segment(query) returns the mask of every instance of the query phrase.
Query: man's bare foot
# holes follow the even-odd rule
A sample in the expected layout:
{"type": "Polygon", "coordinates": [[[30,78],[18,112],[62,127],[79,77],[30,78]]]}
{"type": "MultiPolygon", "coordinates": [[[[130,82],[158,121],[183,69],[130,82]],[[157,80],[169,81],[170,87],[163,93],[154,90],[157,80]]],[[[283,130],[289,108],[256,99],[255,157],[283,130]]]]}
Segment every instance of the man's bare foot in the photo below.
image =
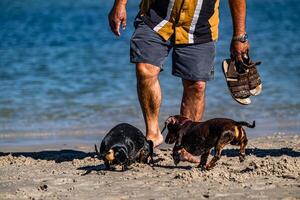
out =
{"type": "Polygon", "coordinates": [[[159,134],[153,134],[149,135],[151,134],[147,135],[146,139],[147,137],[147,140],[151,140],[153,143],[154,147],[157,147],[163,143],[163,137],[161,133],[157,133],[159,134]]]}
{"type": "Polygon", "coordinates": [[[194,156],[189,153],[183,148],[179,150],[180,154],[180,160],[183,161],[187,161],[193,163],[200,163],[200,159],[194,156]]]}

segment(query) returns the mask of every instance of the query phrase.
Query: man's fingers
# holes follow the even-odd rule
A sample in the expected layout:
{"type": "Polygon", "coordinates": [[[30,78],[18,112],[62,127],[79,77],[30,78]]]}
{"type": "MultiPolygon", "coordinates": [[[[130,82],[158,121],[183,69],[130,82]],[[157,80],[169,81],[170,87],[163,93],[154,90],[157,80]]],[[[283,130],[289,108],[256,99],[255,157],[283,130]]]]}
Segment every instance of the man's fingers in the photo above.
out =
{"type": "Polygon", "coordinates": [[[242,56],[241,52],[239,52],[232,50],[231,53],[231,58],[235,60],[236,61],[242,61],[242,56]]]}
{"type": "Polygon", "coordinates": [[[243,59],[247,54],[247,53],[249,50],[249,45],[248,43],[244,43],[237,41],[232,41],[231,44],[231,49],[230,47],[231,52],[231,56],[234,60],[239,61],[243,61],[243,59]]]}
{"type": "Polygon", "coordinates": [[[122,30],[125,30],[126,28],[126,19],[122,20],[122,24],[121,22],[122,26],[122,30]]]}
{"type": "Polygon", "coordinates": [[[243,61],[242,56],[243,55],[239,54],[235,56],[236,60],[239,61],[243,61]]]}
{"type": "Polygon", "coordinates": [[[116,3],[110,12],[108,16],[109,20],[109,24],[112,31],[115,35],[120,36],[120,28],[125,29],[126,25],[126,9],[125,4],[118,3],[117,5],[116,3]]]}
{"type": "Polygon", "coordinates": [[[109,25],[112,32],[114,32],[113,29],[114,31],[114,26],[112,20],[109,20],[109,25]]]}
{"type": "Polygon", "coordinates": [[[240,52],[235,52],[234,55],[235,60],[238,61],[242,61],[243,60],[242,57],[242,53],[240,52]]]}
{"type": "Polygon", "coordinates": [[[120,30],[120,25],[121,21],[119,20],[115,20],[114,24],[115,22],[115,27],[114,31],[117,36],[120,36],[120,32],[119,28],[120,30]]]}
{"type": "Polygon", "coordinates": [[[119,32],[120,25],[120,21],[118,20],[110,20],[109,23],[112,31],[115,35],[120,36],[120,30],[119,32]]]}

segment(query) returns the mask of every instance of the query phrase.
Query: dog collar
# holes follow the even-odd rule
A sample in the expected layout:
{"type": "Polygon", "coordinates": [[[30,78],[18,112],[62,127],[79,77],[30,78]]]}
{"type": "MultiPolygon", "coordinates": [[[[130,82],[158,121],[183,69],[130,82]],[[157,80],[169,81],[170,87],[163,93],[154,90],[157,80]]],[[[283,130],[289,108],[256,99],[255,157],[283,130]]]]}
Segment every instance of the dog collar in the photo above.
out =
{"type": "Polygon", "coordinates": [[[191,121],[193,120],[191,120],[187,118],[188,119],[184,119],[179,125],[181,126],[185,124],[186,122],[191,121]]]}

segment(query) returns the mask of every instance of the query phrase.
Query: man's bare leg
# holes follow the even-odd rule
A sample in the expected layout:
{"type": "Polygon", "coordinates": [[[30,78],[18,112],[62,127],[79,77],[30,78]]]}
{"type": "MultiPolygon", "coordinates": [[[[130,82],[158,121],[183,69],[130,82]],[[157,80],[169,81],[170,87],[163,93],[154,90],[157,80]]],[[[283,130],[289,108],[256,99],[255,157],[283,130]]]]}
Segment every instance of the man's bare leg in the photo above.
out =
{"type": "Polygon", "coordinates": [[[159,67],[150,64],[144,63],[137,63],[136,66],[137,88],[138,95],[145,122],[146,128],[146,135],[147,139],[152,140],[155,147],[159,145],[163,142],[163,137],[160,131],[158,117],[159,119],[159,114],[161,102],[161,91],[159,82],[158,77],[160,71],[159,67]]]}
{"type": "Polygon", "coordinates": [[[196,157],[189,153],[183,148],[178,151],[180,154],[180,160],[183,161],[187,161],[193,163],[200,163],[200,158],[198,157],[196,157]]]}
{"type": "MultiPolygon", "coordinates": [[[[182,80],[183,88],[184,88],[181,106],[180,114],[195,121],[201,121],[203,117],[205,106],[205,89],[206,83],[203,81],[194,81],[182,80]]],[[[181,160],[184,161],[188,161],[194,163],[199,163],[200,159],[193,156],[186,151],[186,150],[182,149],[181,151],[180,149],[181,160]]]]}
{"type": "Polygon", "coordinates": [[[203,117],[205,106],[205,91],[206,83],[203,81],[194,81],[182,80],[183,88],[184,88],[183,92],[183,96],[182,98],[180,114],[194,121],[201,121],[203,117]]]}

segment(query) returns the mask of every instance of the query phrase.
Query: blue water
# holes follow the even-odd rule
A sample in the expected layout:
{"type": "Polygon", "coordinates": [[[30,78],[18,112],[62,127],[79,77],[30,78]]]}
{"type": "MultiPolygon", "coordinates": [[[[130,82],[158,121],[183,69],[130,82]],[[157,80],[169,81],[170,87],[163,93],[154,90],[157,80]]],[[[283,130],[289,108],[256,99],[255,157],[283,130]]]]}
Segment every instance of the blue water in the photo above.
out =
{"type": "MultiPolygon", "coordinates": [[[[137,12],[139,2],[135,0],[128,1],[128,26],[120,38],[113,36],[108,26],[107,15],[113,1],[81,0],[46,0],[0,0],[0,144],[23,144],[26,140],[33,143],[55,141],[71,142],[74,138],[93,140],[95,135],[103,133],[119,122],[129,122],[144,130],[143,120],[136,93],[134,65],[129,63],[129,41],[133,31],[133,19],[137,12]]],[[[241,106],[234,101],[229,94],[221,70],[222,59],[228,57],[230,39],[232,32],[230,12],[226,1],[220,1],[220,36],[217,45],[217,55],[215,63],[215,80],[208,83],[205,119],[216,117],[228,117],[239,120],[257,121],[257,128],[248,132],[254,135],[263,135],[277,132],[292,133],[300,133],[300,37],[300,5],[298,0],[250,0],[248,4],[247,29],[251,44],[251,54],[254,60],[260,60],[264,63],[259,69],[263,82],[263,93],[259,96],[252,98],[253,103],[248,106],[241,106]]],[[[171,75],[171,63],[169,59],[160,78],[164,97],[161,110],[161,123],[169,115],[178,113],[182,93],[181,81],[171,75]]]]}

